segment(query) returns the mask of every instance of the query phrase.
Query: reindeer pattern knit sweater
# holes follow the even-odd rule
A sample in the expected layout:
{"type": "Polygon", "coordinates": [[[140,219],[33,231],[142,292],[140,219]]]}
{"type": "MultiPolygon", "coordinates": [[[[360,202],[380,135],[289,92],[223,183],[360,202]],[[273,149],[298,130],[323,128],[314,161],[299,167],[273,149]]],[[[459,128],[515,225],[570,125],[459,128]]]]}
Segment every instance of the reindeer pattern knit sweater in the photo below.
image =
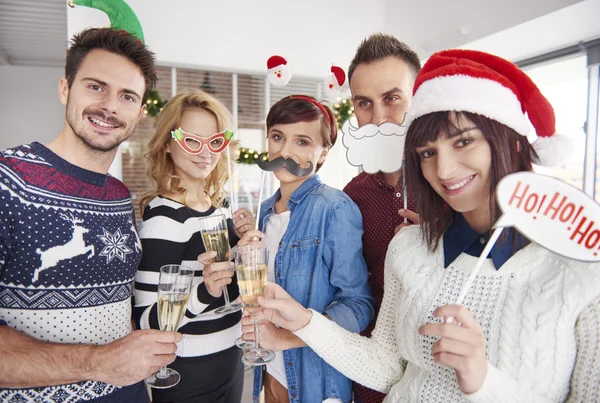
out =
{"type": "Polygon", "coordinates": [[[431,315],[438,306],[454,303],[477,258],[463,253],[445,270],[442,246],[429,254],[419,226],[411,226],[400,231],[390,243],[385,264],[385,292],[381,310],[371,339],[347,332],[315,311],[310,323],[295,333],[337,370],[361,384],[388,394],[384,402],[494,402],[534,403],[539,402],[600,402],[600,268],[598,264],[580,262],[565,258],[532,243],[516,253],[497,271],[489,258],[468,292],[464,304],[482,327],[486,341],[488,371],[483,386],[475,394],[465,395],[460,391],[454,369],[434,363],[431,350],[436,337],[419,335],[417,329],[424,324],[439,321],[431,315]]]}
{"type": "MultiPolygon", "coordinates": [[[[130,194],[125,185],[113,177],[86,170],[70,164],[39,143],[0,151],[0,322],[41,341],[65,344],[105,344],[131,333],[131,300],[133,279],[141,257],[141,243],[137,235],[130,194]]],[[[92,380],[72,384],[24,389],[0,389],[0,402],[53,402],[70,403],[83,401],[122,402],[138,401],[139,393],[147,397],[142,383],[123,388],[92,380]]]]}

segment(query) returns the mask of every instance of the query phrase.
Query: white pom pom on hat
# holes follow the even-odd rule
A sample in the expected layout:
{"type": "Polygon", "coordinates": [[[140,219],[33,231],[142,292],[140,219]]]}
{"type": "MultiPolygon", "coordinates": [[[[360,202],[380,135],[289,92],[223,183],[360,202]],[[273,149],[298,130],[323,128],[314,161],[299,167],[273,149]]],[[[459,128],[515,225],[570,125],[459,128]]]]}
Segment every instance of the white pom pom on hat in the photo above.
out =
{"type": "Polygon", "coordinates": [[[532,145],[538,157],[534,162],[538,165],[547,166],[556,165],[568,158],[573,148],[567,136],[555,134],[555,116],[552,106],[529,77],[513,63],[499,57],[479,51],[453,49],[435,53],[427,61],[417,76],[413,91],[413,100],[406,119],[406,126],[419,117],[430,113],[444,111],[461,111],[479,114],[504,124],[523,136],[527,136],[531,123],[535,129],[538,137],[532,145]]]}

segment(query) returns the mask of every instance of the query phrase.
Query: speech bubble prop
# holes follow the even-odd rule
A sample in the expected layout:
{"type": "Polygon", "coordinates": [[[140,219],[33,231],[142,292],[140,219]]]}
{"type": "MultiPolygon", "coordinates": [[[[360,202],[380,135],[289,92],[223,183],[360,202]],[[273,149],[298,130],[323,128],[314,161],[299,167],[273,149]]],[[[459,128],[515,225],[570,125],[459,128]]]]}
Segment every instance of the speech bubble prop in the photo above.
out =
{"type": "MultiPolygon", "coordinates": [[[[494,226],[494,231],[470,275],[459,294],[456,303],[461,304],[474,280],[501,233],[504,227],[514,227],[530,240],[560,255],[577,260],[593,262],[600,261],[600,205],[580,190],[558,179],[531,172],[521,172],[505,176],[500,182],[496,190],[496,197],[503,214],[494,226]]],[[[452,322],[453,318],[448,318],[447,323],[452,322]]]]}
{"type": "Polygon", "coordinates": [[[388,122],[382,124],[378,126],[374,124],[369,124],[359,128],[356,128],[351,125],[350,120],[347,120],[342,127],[342,143],[347,150],[346,157],[350,165],[359,167],[369,174],[374,174],[378,172],[391,173],[396,172],[401,169],[403,160],[403,155],[406,131],[404,126],[388,122]]]}
{"type": "MultiPolygon", "coordinates": [[[[455,303],[458,304],[462,304],[468,290],[474,281],[476,277],[487,257],[491,251],[496,242],[504,228],[503,227],[499,227],[495,229],[478,259],[474,268],[471,272],[469,277],[460,292],[455,303]]],[[[451,323],[454,319],[451,317],[449,317],[446,322],[451,323]]]]}
{"type": "Polygon", "coordinates": [[[506,176],[498,183],[497,196],[498,203],[504,214],[498,221],[495,226],[514,226],[526,237],[551,251],[572,259],[591,262],[600,260],[600,206],[591,198],[580,190],[555,178],[531,172],[522,172],[506,176]]]}

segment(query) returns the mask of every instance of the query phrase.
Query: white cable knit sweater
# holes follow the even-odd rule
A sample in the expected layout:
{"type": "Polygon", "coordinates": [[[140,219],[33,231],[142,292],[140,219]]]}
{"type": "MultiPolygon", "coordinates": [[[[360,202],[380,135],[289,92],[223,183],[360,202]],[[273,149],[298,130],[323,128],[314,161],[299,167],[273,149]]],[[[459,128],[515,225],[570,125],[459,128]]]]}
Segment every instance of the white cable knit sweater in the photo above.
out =
{"type": "Polygon", "coordinates": [[[600,402],[600,265],[580,262],[562,257],[532,243],[515,254],[497,272],[489,258],[468,293],[464,304],[482,327],[486,338],[488,372],[482,388],[472,395],[465,395],[460,391],[454,370],[434,363],[431,349],[436,337],[418,335],[417,329],[423,324],[438,321],[431,316],[436,307],[454,302],[477,259],[463,253],[445,270],[443,266],[443,251],[441,245],[434,254],[429,254],[417,225],[400,230],[389,245],[385,269],[385,295],[371,340],[346,331],[315,311],[310,324],[295,333],[336,369],[355,381],[388,394],[385,402],[515,402],[519,403],[550,402],[600,402]]]}

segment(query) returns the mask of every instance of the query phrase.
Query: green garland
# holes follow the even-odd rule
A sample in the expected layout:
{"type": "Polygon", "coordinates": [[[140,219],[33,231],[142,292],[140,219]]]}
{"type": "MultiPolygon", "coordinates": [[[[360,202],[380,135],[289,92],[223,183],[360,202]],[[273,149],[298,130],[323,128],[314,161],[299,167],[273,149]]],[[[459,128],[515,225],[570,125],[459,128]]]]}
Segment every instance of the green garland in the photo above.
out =
{"type": "Polygon", "coordinates": [[[341,129],[345,121],[351,117],[354,111],[354,109],[351,100],[345,99],[340,102],[334,105],[334,113],[336,117],[339,129],[341,129]]]}
{"type": "Polygon", "coordinates": [[[163,101],[160,96],[156,89],[150,90],[148,98],[146,102],[146,109],[145,114],[155,117],[161,112],[168,101],[163,101]]]}
{"type": "Polygon", "coordinates": [[[268,152],[263,152],[261,153],[255,150],[247,148],[241,147],[239,149],[239,156],[237,160],[238,163],[247,164],[255,164],[261,159],[265,161],[268,160],[268,152]]]}

